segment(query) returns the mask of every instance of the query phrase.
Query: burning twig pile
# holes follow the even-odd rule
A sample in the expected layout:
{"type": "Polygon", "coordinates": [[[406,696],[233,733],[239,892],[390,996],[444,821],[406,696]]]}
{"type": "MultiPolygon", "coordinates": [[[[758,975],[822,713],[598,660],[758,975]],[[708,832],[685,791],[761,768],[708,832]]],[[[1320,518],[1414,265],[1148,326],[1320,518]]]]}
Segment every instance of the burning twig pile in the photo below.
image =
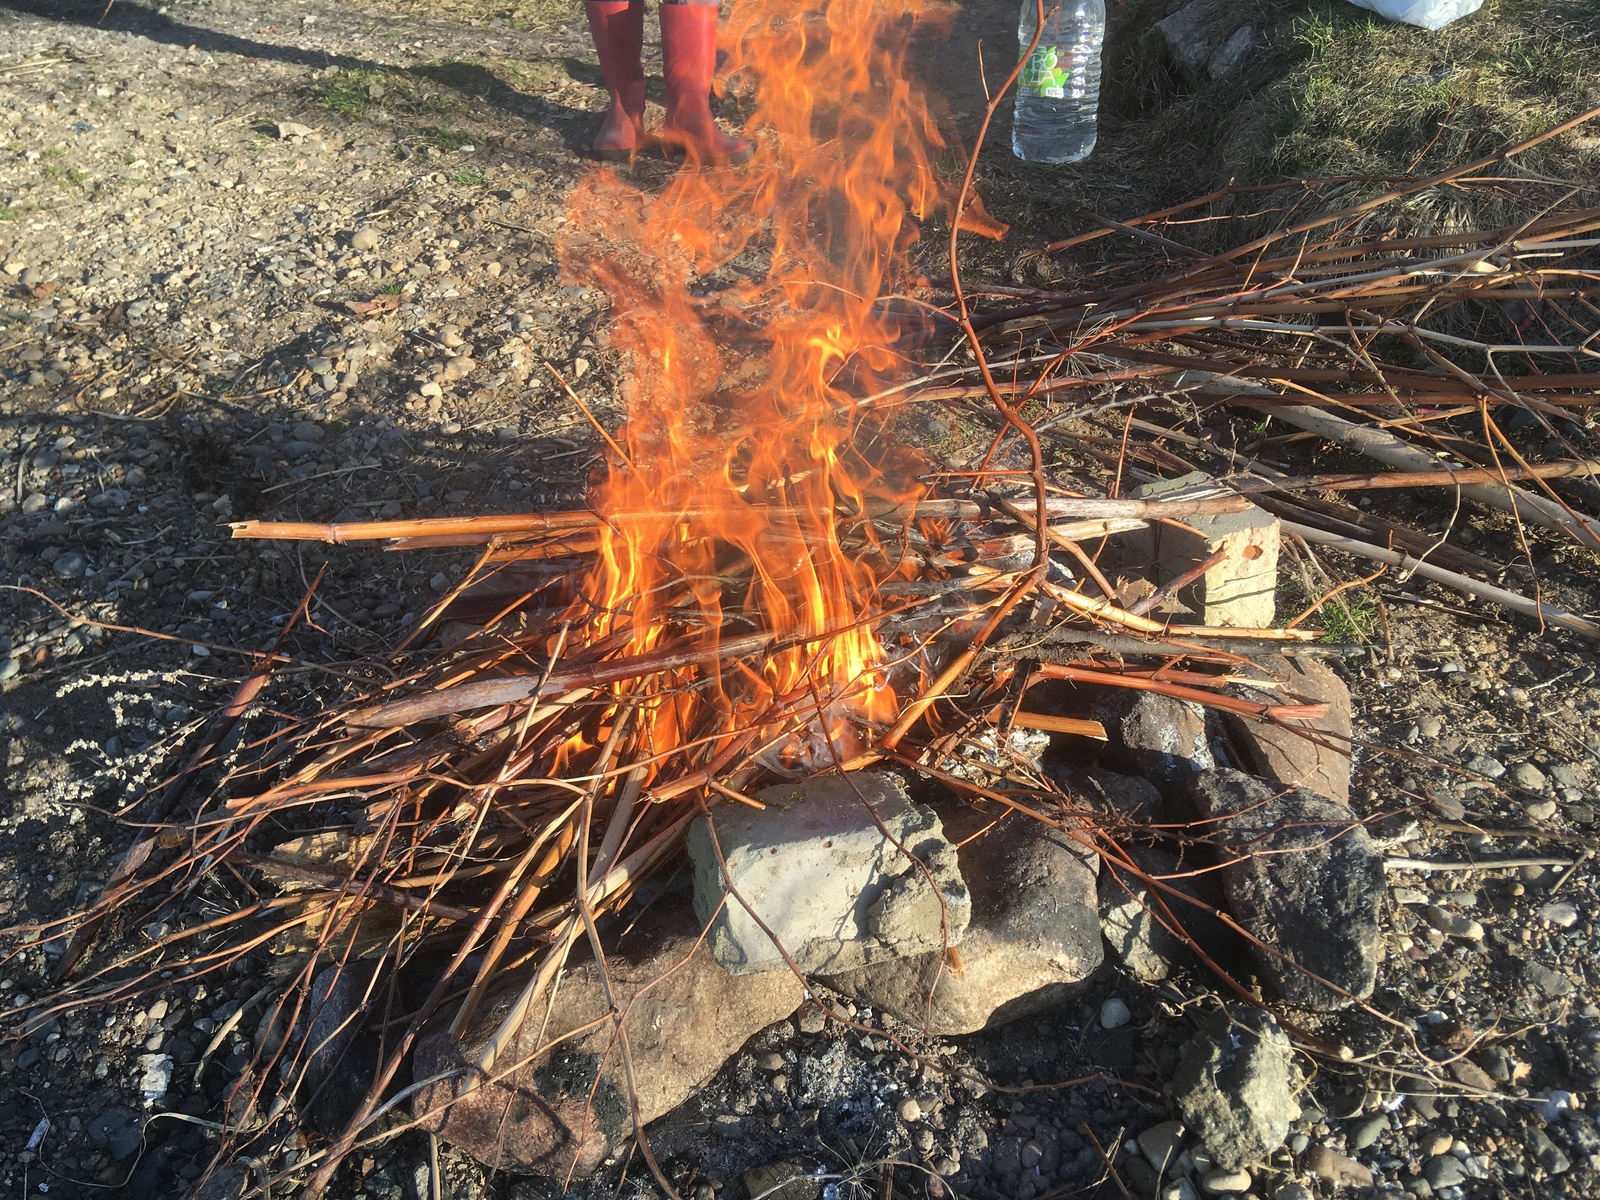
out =
{"type": "MultiPolygon", "coordinates": [[[[139,988],[158,967],[200,976],[297,930],[296,980],[276,997],[279,1029],[302,1030],[317,1010],[326,965],[366,962],[367,995],[386,1010],[378,1068],[329,1145],[294,1166],[316,1187],[421,1082],[395,1090],[425,1029],[469,1027],[495,981],[519,979],[521,989],[454,1088],[470,1090],[506,1072],[506,1051],[582,942],[604,963],[599,918],[625,909],[680,851],[687,826],[714,805],[762,806],[755,794],[772,781],[886,762],[966,795],[1071,827],[1074,802],[1054,781],[1003,752],[1013,728],[1089,737],[1104,733],[1091,713],[1047,710],[1029,689],[1045,681],[1159,692],[1272,724],[1320,716],[1320,704],[1249,700],[1227,690],[1251,657],[1301,647],[1318,636],[1303,629],[1174,623],[1167,612],[1230,553],[1198,554],[1142,598],[1120,591],[1105,558],[1124,540],[1267,506],[1295,533],[1425,573],[1438,548],[1305,493],[1425,485],[1497,504],[1594,549],[1600,534],[1552,482],[1590,474],[1591,462],[1531,463],[1502,428],[1507,410],[1527,411],[1559,440],[1569,411],[1594,401],[1599,211],[1556,199],[1540,217],[1509,229],[1397,235],[1385,214],[1423,189],[1538,189],[1473,166],[1313,219],[1314,185],[1254,192],[1282,228],[1222,255],[1189,249],[1182,235],[1243,196],[1237,191],[1066,240],[1051,251],[1120,235],[1161,255],[1109,268],[1090,290],[970,289],[957,305],[972,360],[912,377],[900,325],[880,299],[913,286],[905,251],[936,196],[928,157],[939,141],[901,59],[901,25],[919,14],[853,0],[832,0],[801,20],[745,6],[732,69],[755,83],[758,160],[738,177],[681,173],[653,198],[602,172],[573,199],[567,269],[600,278],[614,297],[616,338],[632,368],[626,428],[610,437],[609,473],[584,511],[352,525],[242,524],[235,536],[481,548],[478,563],[383,666],[384,681],[313,717],[287,718],[243,751],[220,749],[271,678],[269,655],[176,780],[147,805],[148,828],[76,932],[65,975],[116,910],[222,878],[233,907],[78,978],[58,1004],[101,1004],[139,988]],[[1132,414],[1246,406],[1404,469],[1401,475],[1286,476],[1268,463],[1132,414]],[[900,445],[891,429],[902,406],[940,402],[1004,416],[987,458],[961,473],[900,445]],[[1171,444],[1226,470],[1173,492],[1120,496],[1123,483],[1192,471],[1171,444]],[[1082,418],[1126,409],[1123,440],[1097,438],[1082,418]],[[403,1000],[397,978],[427,955],[437,960],[419,994],[403,1000]],[[1045,437],[1076,448],[1078,472],[1045,468],[1045,437]],[[1001,470],[1013,440],[1026,447],[1026,467],[1001,470]],[[974,315],[970,295],[1005,302],[974,315]],[[223,779],[191,799],[196,780],[223,779]]],[[[232,1091],[237,1128],[260,1130],[278,1078],[299,1079],[316,1039],[279,1036],[232,1091]]],[[[1594,625],[1527,597],[1510,597],[1539,620],[1592,634],[1594,625]]]]}

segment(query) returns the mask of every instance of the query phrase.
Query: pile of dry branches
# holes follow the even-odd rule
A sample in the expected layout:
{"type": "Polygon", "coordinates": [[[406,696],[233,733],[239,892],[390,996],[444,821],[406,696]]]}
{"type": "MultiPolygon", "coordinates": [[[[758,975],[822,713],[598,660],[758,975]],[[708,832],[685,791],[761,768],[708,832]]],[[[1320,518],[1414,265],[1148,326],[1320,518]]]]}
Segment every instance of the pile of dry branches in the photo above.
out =
{"type": "MultiPolygon", "coordinates": [[[[1483,563],[1415,531],[1378,523],[1319,494],[1386,487],[1427,488],[1497,506],[1593,551],[1600,531],[1557,481],[1592,478],[1596,465],[1577,453],[1535,464],[1504,427],[1508,412],[1527,411],[1556,439],[1593,404],[1600,371],[1600,213],[1593,196],[1498,172],[1509,153],[1435,179],[1405,183],[1341,212],[1301,218],[1318,196],[1316,183],[1229,193],[1064,240],[1051,253],[1101,238],[1128,238],[1136,250],[1079,293],[956,285],[955,315],[965,334],[947,360],[841,414],[880,443],[902,405],[939,403],[968,415],[998,415],[992,455],[1019,441],[1030,465],[1019,473],[924,464],[918,492],[838,504],[838,543],[878,580],[876,604],[825,637],[724,621],[708,649],[702,579],[653,607],[652,651],[628,653],[629,639],[577,636],[590,611],[580,588],[603,525],[626,526],[633,514],[589,511],[327,526],[248,523],[236,537],[387,541],[392,548],[478,546],[478,562],[371,677],[325,712],[264,717],[260,706],[283,654],[268,652],[174,777],[136,809],[137,839],[90,909],[35,936],[72,935],[60,993],[33,1018],[133,995],[161,972],[192,980],[292,939],[294,971],[269,997],[282,1029],[304,1028],[318,971],[362,958],[389,981],[426,950],[445,960],[416,1004],[388,1001],[381,1066],[343,1134],[290,1168],[319,1187],[349,1151],[395,1131],[377,1120],[406,1098],[394,1087],[424,1026],[466,1027],[491,981],[523,971],[523,997],[475,1066],[483,1078],[572,951],[679,853],[686,824],[712,804],[749,804],[766,781],[799,771],[897,764],[966,794],[1060,823],[1073,801],[1026,764],[995,761],[994,748],[1013,725],[1095,736],[1084,714],[1029,710],[1028,687],[1044,679],[1158,691],[1275,723],[1317,715],[1315,706],[1257,704],[1224,694],[1243,662],[1315,640],[1314,631],[1182,627],[1153,615],[1163,594],[1129,605],[1096,561],[1107,541],[1146,524],[1266,504],[1298,535],[1499,599],[1545,624],[1597,635],[1589,621],[1484,582],[1483,563]],[[742,708],[730,703],[780,650],[820,659],[829,639],[866,628],[877,638],[897,704],[890,718],[840,717],[840,686],[821,676],[742,708]],[[1216,406],[1252,409],[1400,469],[1384,473],[1294,476],[1182,427],[1216,406]],[[1514,228],[1394,234],[1384,215],[1406,197],[1431,188],[1549,193],[1537,216],[1514,228]],[[230,904],[131,952],[84,958],[106,921],[139,926],[206,882],[230,904]],[[1231,219],[1246,194],[1281,227],[1221,256],[1186,248],[1186,227],[1231,219]],[[1194,459],[1222,466],[1212,487],[1157,501],[1119,498],[1124,482],[1191,470],[1194,459]],[[1046,468],[1042,440],[1057,436],[1080,452],[1076,476],[1046,468]],[[1097,436],[1085,421],[1113,413],[1122,438],[1097,436]]],[[[312,1052],[307,1039],[269,1039],[232,1094],[236,1133],[260,1136],[312,1052]]],[[[754,566],[725,554],[715,583],[734,614],[754,566]]]]}

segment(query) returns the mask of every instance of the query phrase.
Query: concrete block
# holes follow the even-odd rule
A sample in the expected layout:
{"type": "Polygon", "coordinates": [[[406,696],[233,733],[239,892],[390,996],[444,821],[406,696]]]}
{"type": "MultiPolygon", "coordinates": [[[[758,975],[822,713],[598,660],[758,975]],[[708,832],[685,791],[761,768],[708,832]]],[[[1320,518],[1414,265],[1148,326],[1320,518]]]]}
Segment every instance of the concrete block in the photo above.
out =
{"type": "MultiPolygon", "coordinates": [[[[1197,582],[1179,591],[1177,599],[1195,613],[1199,624],[1248,628],[1269,628],[1274,621],[1280,538],[1279,520],[1253,505],[1242,512],[1185,518],[1180,521],[1153,522],[1148,529],[1126,539],[1132,559],[1124,559],[1124,567],[1136,577],[1148,578],[1158,586],[1186,572],[1221,550],[1226,556],[1197,582]]],[[[1154,482],[1135,489],[1134,495],[1142,499],[1155,499],[1210,482],[1209,477],[1198,472],[1175,479],[1154,482]]]]}
{"type": "Polygon", "coordinates": [[[958,951],[934,951],[828,976],[829,986],[937,1036],[964,1034],[1037,1013],[1064,1001],[1101,964],[1103,951],[1096,909],[1098,857],[1063,833],[1026,817],[966,806],[951,809],[946,818],[950,832],[961,841],[960,865],[974,895],[972,921],[958,951]]]}
{"type": "Polygon", "coordinates": [[[736,804],[721,805],[709,815],[729,875],[725,878],[704,816],[692,824],[686,844],[693,868],[695,909],[707,927],[712,958],[731,974],[787,970],[783,955],[762,927],[764,923],[797,966],[806,973],[848,970],[899,956],[920,954],[960,943],[967,930],[972,904],[954,849],[933,810],[911,803],[900,779],[888,774],[857,772],[774,786],[759,793],[764,811],[736,804]],[[754,909],[761,923],[746,909],[739,896],[754,909]]]}

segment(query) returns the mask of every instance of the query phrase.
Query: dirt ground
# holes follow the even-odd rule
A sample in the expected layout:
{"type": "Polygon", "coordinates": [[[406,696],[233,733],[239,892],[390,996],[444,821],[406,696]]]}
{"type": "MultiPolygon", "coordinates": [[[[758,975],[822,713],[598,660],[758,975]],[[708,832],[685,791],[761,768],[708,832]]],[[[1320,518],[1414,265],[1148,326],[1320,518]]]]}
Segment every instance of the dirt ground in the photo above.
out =
{"type": "MultiPolygon", "coordinates": [[[[129,835],[115,819],[236,687],[252,652],[270,646],[320,568],[328,574],[286,648],[307,666],[281,672],[269,704],[286,712],[326,703],[471,561],[458,552],[276,546],[230,541],[223,522],[247,517],[334,521],[571,507],[598,461],[589,426],[542,365],[554,364],[609,427],[622,419],[603,294],[558,270],[556,243],[603,95],[577,4],[302,0],[119,0],[102,22],[99,0],[0,0],[0,790],[0,902],[8,925],[48,922],[98,890],[129,835]]],[[[1463,863],[1459,870],[1393,870],[1377,1006],[1390,1020],[1330,1019],[1317,1035],[1353,1048],[1352,1061],[1306,1058],[1305,1116],[1252,1186],[1261,1200],[1298,1181],[1331,1195],[1303,1164],[1313,1143],[1360,1157],[1390,1194],[1547,1197],[1600,1195],[1600,975],[1593,966],[1600,659],[1592,645],[1411,580],[1350,593],[1339,668],[1357,697],[1357,801],[1397,857],[1463,863]],[[1482,938],[1448,938],[1417,917],[1419,898],[1482,924],[1482,938]],[[1460,1182],[1432,1189],[1422,1167],[1445,1152],[1465,1164],[1460,1182]],[[1403,1070],[1420,1052],[1457,1090],[1441,1093],[1403,1070]],[[1532,857],[1578,865],[1483,868],[1474,862],[1532,857]]],[[[786,1022],[758,1037],[700,1097],[661,1124],[657,1149],[670,1175],[697,1200],[740,1200],[749,1167],[794,1158],[833,1174],[828,1200],[880,1191],[879,1163],[918,1163],[916,1193],[1005,1199],[1115,1193],[1096,1149],[1171,1116],[1159,1088],[1197,1014],[1218,1002],[1204,979],[1146,990],[1107,965],[1064,1010],[991,1033],[915,1048],[989,1079],[932,1069],[856,1032],[786,1022]],[[1144,1087],[1008,1091],[1105,1070],[1144,1087]],[[1133,1010],[1129,1024],[1107,1031],[1097,1016],[1113,994],[1133,1010]],[[1008,1160],[1026,1152],[1050,1165],[1019,1181],[1008,1160]],[[918,1095],[923,1117],[905,1121],[894,1100],[918,1095]]],[[[21,1196],[177,1195],[205,1174],[223,1089],[248,1057],[260,1012],[248,1008],[216,1046],[210,1042],[277,968],[265,952],[204,983],[155,973],[141,993],[31,1029],[0,1054],[0,1185],[21,1196]]],[[[1008,277],[1018,251],[1054,238],[1088,198],[1120,218],[1210,182],[1155,164],[1118,174],[1157,117],[1130,101],[1111,116],[1102,164],[1031,175],[994,148],[982,173],[993,213],[1018,224],[1007,243],[975,245],[969,271],[1008,277]]],[[[948,38],[920,51],[948,103],[952,146],[970,142],[983,93],[972,63],[981,43],[994,80],[1014,38],[1014,3],[962,3],[948,38]]],[[[429,1145],[409,1133],[352,1160],[337,1185],[342,1197],[429,1196],[429,1145]]],[[[1532,548],[1546,598],[1580,614],[1600,610],[1593,559],[1539,537],[1532,548]]],[[[29,938],[0,965],[0,1005],[27,1014],[45,990],[62,942],[29,938]]],[[[490,1172],[444,1148],[440,1167],[449,1196],[545,1197],[559,1186],[490,1172]]],[[[1502,564],[1522,553],[1503,519],[1471,509],[1452,525],[1452,540],[1502,564]]],[[[1452,520],[1429,499],[1389,494],[1375,501],[1392,518],[1437,531],[1452,520]]],[[[591,1195],[655,1193],[635,1164],[587,1185],[591,1195]]],[[[1303,469],[1338,460],[1303,439],[1266,447],[1303,469]]],[[[957,429],[947,454],[981,453],[987,434],[957,429]]],[[[937,223],[927,239],[925,270],[937,282],[937,223]]],[[[645,163],[638,185],[654,187],[670,167],[645,163]]],[[[1593,429],[1575,422],[1569,435],[1593,454],[1593,429]]],[[[1131,3],[1114,30],[1152,15],[1131,3]]],[[[134,920],[107,938],[150,937],[134,920]]],[[[1223,441],[1252,434],[1217,422],[1223,441]]]]}

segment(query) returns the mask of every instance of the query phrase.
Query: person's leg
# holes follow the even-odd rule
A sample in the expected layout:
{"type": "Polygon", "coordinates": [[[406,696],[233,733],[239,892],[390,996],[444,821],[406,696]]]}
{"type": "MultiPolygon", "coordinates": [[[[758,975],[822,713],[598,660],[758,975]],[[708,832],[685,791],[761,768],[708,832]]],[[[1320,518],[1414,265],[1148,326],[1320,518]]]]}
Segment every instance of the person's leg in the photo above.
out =
{"type": "Polygon", "coordinates": [[[692,163],[742,163],[750,158],[754,150],[750,142],[724,133],[713,120],[709,104],[715,60],[718,11],[717,0],[662,0],[660,11],[667,112],[662,138],[668,144],[682,149],[692,163]]]}
{"type": "Polygon", "coordinates": [[[584,0],[592,37],[598,54],[604,81],[610,95],[610,110],[593,142],[593,150],[599,158],[610,160],[628,160],[636,151],[641,141],[645,106],[645,90],[642,57],[644,0],[584,0]]]}

